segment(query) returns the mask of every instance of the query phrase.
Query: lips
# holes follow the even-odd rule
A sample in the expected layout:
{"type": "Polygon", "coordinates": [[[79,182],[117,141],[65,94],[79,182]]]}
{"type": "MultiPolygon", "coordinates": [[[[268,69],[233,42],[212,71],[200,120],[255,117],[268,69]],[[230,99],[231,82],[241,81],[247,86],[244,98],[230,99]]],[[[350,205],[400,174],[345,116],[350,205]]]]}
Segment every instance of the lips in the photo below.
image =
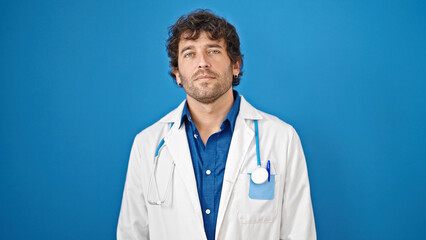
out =
{"type": "Polygon", "coordinates": [[[194,80],[209,80],[214,79],[214,77],[209,75],[201,75],[195,78],[197,79],[194,80]]]}

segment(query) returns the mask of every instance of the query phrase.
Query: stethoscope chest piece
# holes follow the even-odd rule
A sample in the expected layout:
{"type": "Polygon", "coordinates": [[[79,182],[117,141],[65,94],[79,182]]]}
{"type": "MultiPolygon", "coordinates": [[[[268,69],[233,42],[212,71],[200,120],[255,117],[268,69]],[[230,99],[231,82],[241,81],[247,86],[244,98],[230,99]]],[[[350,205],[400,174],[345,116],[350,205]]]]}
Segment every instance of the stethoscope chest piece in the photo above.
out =
{"type": "Polygon", "coordinates": [[[251,176],[251,180],[256,184],[262,184],[266,182],[268,178],[268,172],[265,168],[261,167],[257,167],[252,173],[251,176]]]}

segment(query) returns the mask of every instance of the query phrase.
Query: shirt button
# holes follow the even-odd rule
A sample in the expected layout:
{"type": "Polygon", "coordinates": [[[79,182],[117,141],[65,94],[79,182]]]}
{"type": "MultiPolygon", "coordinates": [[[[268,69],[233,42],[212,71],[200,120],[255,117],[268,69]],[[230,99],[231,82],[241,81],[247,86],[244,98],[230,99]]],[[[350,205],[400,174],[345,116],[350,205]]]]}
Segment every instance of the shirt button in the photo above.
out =
{"type": "Polygon", "coordinates": [[[211,174],[211,170],[206,170],[206,174],[209,175],[211,174]]]}
{"type": "Polygon", "coordinates": [[[196,138],[197,140],[198,135],[196,134],[194,134],[194,138],[196,138]]]}
{"type": "Polygon", "coordinates": [[[206,209],[205,213],[208,214],[212,213],[211,212],[211,210],[210,209],[206,209]]]}

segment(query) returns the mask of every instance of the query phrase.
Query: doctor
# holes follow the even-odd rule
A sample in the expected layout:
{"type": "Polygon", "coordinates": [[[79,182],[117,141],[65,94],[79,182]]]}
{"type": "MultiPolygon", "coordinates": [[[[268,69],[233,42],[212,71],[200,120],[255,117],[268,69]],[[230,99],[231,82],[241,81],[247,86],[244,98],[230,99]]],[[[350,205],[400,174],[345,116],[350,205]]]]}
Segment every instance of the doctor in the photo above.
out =
{"type": "Polygon", "coordinates": [[[117,231],[117,240],[142,239],[230,239],[269,239],[306,240],[316,239],[316,235],[306,163],[298,135],[291,126],[273,116],[257,110],[232,88],[240,83],[243,63],[239,40],[235,28],[224,19],[204,10],[198,10],[182,17],[170,28],[167,48],[172,70],[171,75],[187,94],[187,99],[174,110],[136,136],[131,152],[117,231]]]}

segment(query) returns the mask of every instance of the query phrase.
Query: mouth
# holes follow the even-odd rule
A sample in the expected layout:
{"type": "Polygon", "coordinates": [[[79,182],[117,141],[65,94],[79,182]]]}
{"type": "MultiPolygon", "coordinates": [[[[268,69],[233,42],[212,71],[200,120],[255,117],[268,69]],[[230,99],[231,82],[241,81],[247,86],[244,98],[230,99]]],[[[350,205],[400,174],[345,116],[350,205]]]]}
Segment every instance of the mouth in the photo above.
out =
{"type": "Polygon", "coordinates": [[[214,77],[209,75],[201,75],[195,78],[197,79],[194,80],[198,81],[200,80],[202,81],[206,81],[214,79],[214,77]]]}

